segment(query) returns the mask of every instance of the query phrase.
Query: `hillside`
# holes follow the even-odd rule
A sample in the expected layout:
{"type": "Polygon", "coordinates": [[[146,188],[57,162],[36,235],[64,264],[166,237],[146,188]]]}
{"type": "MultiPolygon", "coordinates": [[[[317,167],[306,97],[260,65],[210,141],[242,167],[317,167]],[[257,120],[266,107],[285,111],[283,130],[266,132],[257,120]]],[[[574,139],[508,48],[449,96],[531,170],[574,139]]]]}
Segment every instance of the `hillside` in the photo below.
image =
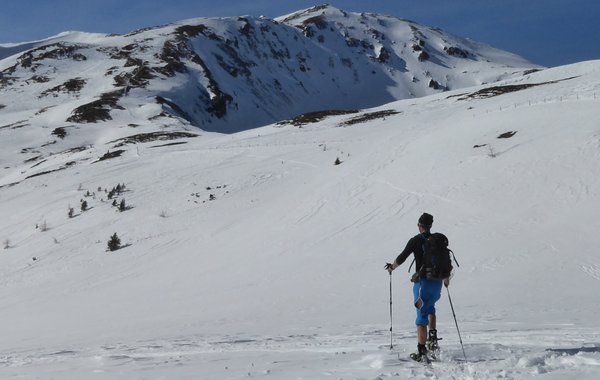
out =
{"type": "MultiPolygon", "coordinates": [[[[350,113],[321,113],[228,135],[200,131],[172,116],[151,117],[172,105],[139,102],[162,85],[165,95],[201,71],[186,70],[166,80],[154,77],[116,100],[110,118],[98,123],[66,122],[74,107],[116,87],[103,77],[110,64],[104,59],[75,60],[75,54],[103,56],[96,45],[118,38],[121,49],[132,41],[126,36],[101,37],[89,47],[64,52],[86,83],[77,95],[57,90],[56,105],[37,116],[30,113],[55,95],[37,98],[50,83],[20,89],[17,81],[2,89],[3,117],[13,118],[0,131],[2,169],[0,176],[0,237],[5,248],[0,256],[0,370],[3,378],[226,378],[423,378],[598,378],[600,337],[598,330],[600,262],[595,251],[600,241],[594,230],[598,211],[600,62],[596,61],[535,72],[494,83],[444,92],[420,87],[421,96],[350,113]],[[435,215],[434,229],[446,233],[460,263],[451,290],[469,361],[464,363],[448,304],[440,301],[439,322],[444,351],[443,362],[428,368],[396,361],[414,350],[413,314],[406,266],[393,273],[395,352],[389,352],[389,278],[382,265],[395,257],[416,230],[416,219],[424,210],[435,215]],[[107,192],[121,183],[126,188],[114,198],[129,205],[121,212],[112,203],[107,192]],[[107,240],[116,231],[125,248],[107,253],[107,240]],[[138,137],[123,140],[138,128],[138,137]],[[42,147],[40,130],[49,145],[42,147]]],[[[196,23],[196,31],[225,24],[230,32],[248,24],[255,32],[265,25],[286,41],[296,35],[310,49],[331,49],[338,32],[330,30],[337,10],[327,8],[324,17],[309,22],[312,10],[276,20],[206,20],[196,23]]],[[[163,47],[178,25],[134,33],[134,38],[163,47]]],[[[482,83],[500,74],[494,68],[462,77],[482,83]]],[[[22,57],[2,60],[3,70],[17,61],[13,74],[23,76],[22,57]]],[[[185,30],[186,46],[210,42],[185,30]]],[[[436,30],[420,29],[431,46],[436,30]]],[[[227,81],[218,81],[222,93],[228,93],[227,81]]],[[[354,17],[377,22],[375,16],[348,15],[354,17]]],[[[133,61],[144,48],[131,48],[133,61]]],[[[353,60],[357,68],[375,62],[353,60]]]]}
{"type": "Polygon", "coordinates": [[[135,31],[126,35],[104,35],[68,31],[44,41],[4,46],[0,52],[0,104],[0,132],[5,142],[0,153],[0,162],[5,171],[0,186],[17,183],[40,174],[73,167],[122,153],[124,145],[151,140],[182,144],[200,134],[248,130],[314,111],[333,110],[353,112],[399,99],[412,98],[519,76],[538,67],[514,55],[428,27],[389,16],[346,12],[330,6],[318,6],[274,20],[250,17],[193,19],[174,24],[135,31]]]}
{"type": "MultiPolygon", "coordinates": [[[[513,54],[449,34],[440,30],[390,16],[347,12],[330,6],[320,6],[276,19],[245,17],[215,18],[196,18],[169,25],[147,28],[124,35],[106,35],[77,32],[67,32],[43,41],[0,46],[0,106],[3,117],[0,128],[21,128],[32,145],[32,130],[62,128],[68,131],[84,128],[90,143],[107,143],[106,135],[120,137],[154,131],[156,125],[166,130],[198,130],[229,133],[251,129],[309,112],[327,109],[359,109],[377,106],[395,100],[418,97],[507,78],[539,67],[513,54]],[[110,121],[118,122],[121,129],[107,131],[112,125],[110,121]]],[[[53,139],[46,135],[35,142],[36,147],[53,139]]]]}

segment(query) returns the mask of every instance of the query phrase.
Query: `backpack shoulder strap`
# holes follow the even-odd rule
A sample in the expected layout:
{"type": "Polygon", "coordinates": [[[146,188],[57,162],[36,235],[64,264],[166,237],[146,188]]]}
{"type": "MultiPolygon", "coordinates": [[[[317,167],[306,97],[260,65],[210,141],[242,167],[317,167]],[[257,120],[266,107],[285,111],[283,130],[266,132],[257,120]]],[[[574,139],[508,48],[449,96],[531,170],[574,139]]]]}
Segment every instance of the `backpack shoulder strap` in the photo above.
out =
{"type": "MultiPolygon", "coordinates": [[[[424,248],[425,243],[428,237],[421,233],[415,236],[415,238],[417,238],[421,239],[421,245],[422,251],[424,254],[425,249],[424,248]]],[[[413,256],[413,259],[411,265],[409,266],[408,273],[410,273],[411,269],[414,264],[416,260],[413,256]]]]}

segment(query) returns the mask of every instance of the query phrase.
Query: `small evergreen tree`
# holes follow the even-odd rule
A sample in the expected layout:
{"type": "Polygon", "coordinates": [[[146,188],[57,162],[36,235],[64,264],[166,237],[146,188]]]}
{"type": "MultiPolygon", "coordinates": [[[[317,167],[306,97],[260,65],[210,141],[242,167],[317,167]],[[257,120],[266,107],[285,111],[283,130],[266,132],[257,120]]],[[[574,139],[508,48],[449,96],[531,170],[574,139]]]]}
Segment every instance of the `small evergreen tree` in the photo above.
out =
{"type": "Polygon", "coordinates": [[[68,216],[69,218],[73,218],[74,214],[74,209],[71,207],[69,207],[68,210],[68,216]]]}
{"type": "Polygon", "coordinates": [[[126,204],[125,199],[122,199],[119,205],[118,209],[122,212],[127,210],[127,208],[126,204]]]}
{"type": "Polygon", "coordinates": [[[340,157],[337,157],[334,163],[334,165],[340,165],[342,163],[339,158],[340,157]]]}
{"type": "Polygon", "coordinates": [[[87,211],[88,207],[88,205],[87,201],[84,200],[81,204],[81,210],[82,212],[87,211]]]}
{"type": "Polygon", "coordinates": [[[115,198],[112,203],[112,206],[117,207],[118,203],[117,205],[117,201],[115,198]]]}
{"type": "Polygon", "coordinates": [[[121,241],[116,232],[110,237],[110,238],[107,244],[110,251],[114,251],[120,249],[121,247],[121,241]]]}

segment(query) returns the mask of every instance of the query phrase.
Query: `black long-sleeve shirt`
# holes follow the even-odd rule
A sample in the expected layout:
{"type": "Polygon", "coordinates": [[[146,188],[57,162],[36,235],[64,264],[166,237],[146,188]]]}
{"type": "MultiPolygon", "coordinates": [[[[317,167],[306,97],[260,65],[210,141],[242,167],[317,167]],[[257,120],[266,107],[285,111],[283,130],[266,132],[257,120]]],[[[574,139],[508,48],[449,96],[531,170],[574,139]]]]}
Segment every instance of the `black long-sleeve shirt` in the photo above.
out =
{"type": "Polygon", "coordinates": [[[428,231],[415,236],[409,240],[404,250],[400,253],[396,259],[396,264],[399,266],[406,261],[407,258],[412,254],[414,255],[415,265],[415,272],[419,271],[423,263],[423,245],[427,237],[431,235],[428,231]]]}

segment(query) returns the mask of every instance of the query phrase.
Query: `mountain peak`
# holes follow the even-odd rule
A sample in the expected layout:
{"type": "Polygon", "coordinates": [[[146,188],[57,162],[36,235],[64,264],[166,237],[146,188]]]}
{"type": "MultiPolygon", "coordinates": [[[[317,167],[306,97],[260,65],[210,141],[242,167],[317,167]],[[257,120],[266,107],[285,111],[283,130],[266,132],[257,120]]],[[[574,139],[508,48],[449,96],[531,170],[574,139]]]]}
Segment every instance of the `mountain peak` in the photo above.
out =
{"type": "Polygon", "coordinates": [[[339,14],[343,15],[347,13],[346,12],[329,4],[321,4],[323,5],[318,5],[302,10],[297,11],[285,16],[278,17],[276,20],[281,22],[288,23],[294,20],[303,19],[313,17],[316,15],[334,15],[339,14]]]}
{"type": "Polygon", "coordinates": [[[195,18],[167,25],[145,28],[123,35],[105,35],[77,32],[65,33],[43,41],[0,50],[5,58],[0,61],[0,106],[8,124],[24,120],[27,126],[44,125],[55,129],[70,125],[101,123],[114,119],[140,127],[140,123],[152,129],[157,124],[176,129],[198,128],[205,131],[236,132],[283,120],[307,112],[328,109],[355,109],[377,106],[394,100],[424,96],[438,92],[500,80],[538,67],[517,56],[431,28],[394,17],[363,13],[352,13],[324,4],[272,20],[262,17],[195,18]]]}

